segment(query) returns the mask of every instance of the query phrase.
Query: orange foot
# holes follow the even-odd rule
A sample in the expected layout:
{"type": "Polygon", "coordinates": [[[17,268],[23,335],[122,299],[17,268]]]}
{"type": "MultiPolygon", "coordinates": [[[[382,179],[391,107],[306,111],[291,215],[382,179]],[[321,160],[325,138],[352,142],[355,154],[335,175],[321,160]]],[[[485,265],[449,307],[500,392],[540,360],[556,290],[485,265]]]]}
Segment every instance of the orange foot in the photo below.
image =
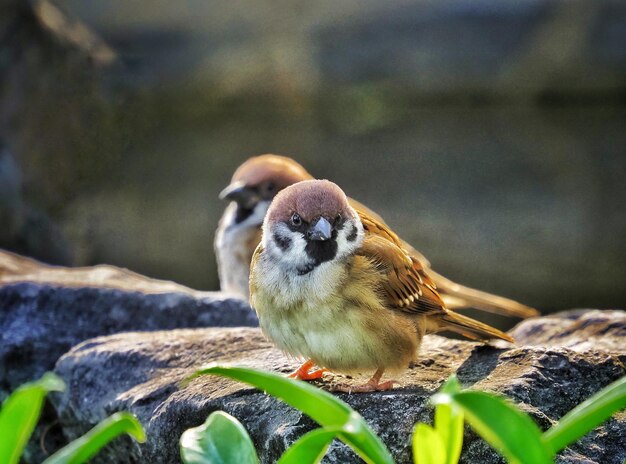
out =
{"type": "Polygon", "coordinates": [[[315,364],[312,360],[307,360],[295,371],[288,376],[288,377],[300,380],[311,380],[320,379],[327,370],[322,368],[311,371],[315,364]]]}
{"type": "Polygon", "coordinates": [[[380,382],[384,369],[381,368],[377,370],[370,380],[366,384],[358,385],[339,384],[331,387],[331,391],[337,392],[354,393],[381,391],[387,391],[392,389],[394,384],[398,384],[397,380],[391,380],[381,383],[380,382]]]}

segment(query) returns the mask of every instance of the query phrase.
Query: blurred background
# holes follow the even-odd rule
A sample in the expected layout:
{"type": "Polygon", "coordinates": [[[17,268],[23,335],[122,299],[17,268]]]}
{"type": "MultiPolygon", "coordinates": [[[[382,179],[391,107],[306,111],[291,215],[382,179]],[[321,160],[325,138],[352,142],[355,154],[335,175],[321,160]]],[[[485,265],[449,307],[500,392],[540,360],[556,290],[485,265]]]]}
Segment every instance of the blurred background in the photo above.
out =
{"type": "Polygon", "coordinates": [[[55,264],[72,265],[113,264],[203,290],[219,288],[212,243],[217,222],[225,205],[216,198],[238,165],[250,156],[270,152],[293,156],[315,176],[335,180],[348,193],[380,213],[400,235],[424,253],[438,271],[458,282],[504,295],[548,311],[578,307],[626,307],[626,4],[620,0],[417,0],[317,2],[302,1],[168,1],[0,0],[0,247],[55,264]]]}

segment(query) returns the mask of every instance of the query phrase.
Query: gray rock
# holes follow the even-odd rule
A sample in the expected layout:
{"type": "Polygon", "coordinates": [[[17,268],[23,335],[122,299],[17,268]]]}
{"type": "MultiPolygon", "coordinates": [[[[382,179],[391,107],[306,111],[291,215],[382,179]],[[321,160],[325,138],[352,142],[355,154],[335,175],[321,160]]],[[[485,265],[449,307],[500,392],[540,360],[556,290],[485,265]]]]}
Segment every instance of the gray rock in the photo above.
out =
{"type": "MultiPolygon", "coordinates": [[[[200,377],[184,387],[179,382],[207,362],[229,363],[286,372],[296,367],[296,362],[285,357],[268,343],[257,328],[209,328],[147,333],[126,333],[92,339],[77,346],[59,360],[55,371],[68,383],[69,390],[52,398],[67,439],[76,437],[114,411],[127,410],[135,413],[146,428],[148,439],[147,444],[139,445],[127,439],[118,439],[106,448],[93,462],[179,462],[178,440],[184,429],[201,424],[212,411],[223,409],[241,420],[251,435],[263,462],[274,462],[292,442],[316,426],[312,420],[269,396],[240,384],[217,377],[200,377]]],[[[396,377],[401,385],[390,392],[339,396],[360,412],[387,445],[399,464],[411,462],[410,435],[416,421],[432,422],[433,414],[425,402],[455,370],[463,386],[505,394],[519,404],[545,429],[573,407],[625,373],[626,350],[623,343],[626,315],[623,311],[591,311],[571,312],[521,323],[514,331],[521,343],[513,348],[496,347],[432,336],[426,337],[419,363],[396,377]],[[602,338],[598,346],[585,346],[586,341],[602,338]]],[[[626,416],[623,411],[559,455],[558,463],[585,463],[621,464],[626,456],[626,416]]],[[[504,462],[483,442],[468,430],[461,462],[486,464],[504,462]]],[[[331,445],[326,462],[359,462],[358,458],[341,443],[331,445]]],[[[317,385],[326,389],[336,382],[356,382],[361,380],[328,373],[317,385]]]]}
{"type": "Polygon", "coordinates": [[[601,350],[623,355],[626,348],[624,344],[626,337],[626,316],[624,312],[619,310],[601,310],[590,311],[581,309],[562,312],[537,319],[529,320],[517,326],[512,332],[518,344],[548,347],[563,347],[579,352],[584,352],[590,350],[601,350]]]}
{"type": "Polygon", "coordinates": [[[0,287],[0,306],[4,308],[0,324],[1,337],[0,352],[0,373],[2,389],[13,389],[22,383],[37,377],[50,370],[61,355],[80,342],[96,336],[126,331],[146,331],[163,330],[184,327],[239,326],[253,326],[257,324],[256,317],[246,303],[235,298],[226,298],[217,294],[200,298],[195,298],[181,293],[147,294],[102,288],[66,288],[30,283],[24,283],[0,287]]]}
{"type": "MultiPolygon", "coordinates": [[[[52,370],[59,357],[73,346],[92,337],[126,331],[150,331],[186,327],[229,326],[257,326],[257,318],[245,302],[220,293],[198,292],[172,282],[151,279],[127,270],[105,265],[86,268],[68,268],[48,265],[10,253],[0,251],[0,401],[23,382],[38,378],[46,371],[52,370]]],[[[64,444],[60,429],[51,426],[56,423],[56,414],[47,404],[43,415],[24,456],[26,462],[41,462],[44,457],[38,443],[44,443],[44,448],[55,449],[64,444]]]]}
{"type": "Polygon", "coordinates": [[[76,344],[93,337],[125,331],[153,331],[180,328],[220,326],[254,326],[258,323],[255,314],[244,301],[216,292],[196,292],[173,283],[150,279],[128,271],[110,266],[74,269],[48,266],[13,254],[0,252],[0,386],[0,399],[24,382],[32,380],[53,368],[58,358],[76,344]]]}

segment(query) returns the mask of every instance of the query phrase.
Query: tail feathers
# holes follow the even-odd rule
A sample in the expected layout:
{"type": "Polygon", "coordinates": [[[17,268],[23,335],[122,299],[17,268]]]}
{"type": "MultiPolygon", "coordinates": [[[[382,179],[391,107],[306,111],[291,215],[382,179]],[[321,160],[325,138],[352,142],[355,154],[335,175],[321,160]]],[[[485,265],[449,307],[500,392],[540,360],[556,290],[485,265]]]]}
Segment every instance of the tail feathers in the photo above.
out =
{"type": "Polygon", "coordinates": [[[473,308],[484,311],[513,317],[526,318],[539,316],[540,314],[536,309],[517,302],[513,300],[478,290],[463,286],[452,281],[428,268],[427,273],[433,280],[448,309],[473,308]]]}
{"type": "Polygon", "coordinates": [[[459,334],[473,340],[483,341],[495,338],[498,338],[512,343],[516,342],[510,335],[486,324],[463,315],[448,310],[445,314],[440,317],[441,322],[439,328],[440,331],[448,330],[459,334]]]}

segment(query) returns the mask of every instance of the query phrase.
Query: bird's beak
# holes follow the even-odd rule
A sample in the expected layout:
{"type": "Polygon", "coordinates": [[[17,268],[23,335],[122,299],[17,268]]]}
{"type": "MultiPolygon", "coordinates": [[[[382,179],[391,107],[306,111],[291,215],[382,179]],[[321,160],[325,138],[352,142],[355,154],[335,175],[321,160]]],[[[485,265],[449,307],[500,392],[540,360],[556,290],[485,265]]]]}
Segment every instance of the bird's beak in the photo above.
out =
{"type": "Polygon", "coordinates": [[[308,230],[307,235],[308,240],[324,241],[331,238],[332,228],[330,222],[326,219],[324,217],[320,217],[317,221],[312,224],[308,230]]]}
{"type": "Polygon", "coordinates": [[[232,183],[222,190],[219,195],[219,199],[224,200],[231,200],[233,201],[243,193],[246,188],[245,183],[241,182],[236,182],[232,183]]]}
{"type": "Polygon", "coordinates": [[[252,208],[257,204],[260,199],[258,193],[253,189],[247,186],[242,182],[234,182],[220,192],[219,197],[222,200],[234,201],[241,206],[245,208],[252,208]]]}

